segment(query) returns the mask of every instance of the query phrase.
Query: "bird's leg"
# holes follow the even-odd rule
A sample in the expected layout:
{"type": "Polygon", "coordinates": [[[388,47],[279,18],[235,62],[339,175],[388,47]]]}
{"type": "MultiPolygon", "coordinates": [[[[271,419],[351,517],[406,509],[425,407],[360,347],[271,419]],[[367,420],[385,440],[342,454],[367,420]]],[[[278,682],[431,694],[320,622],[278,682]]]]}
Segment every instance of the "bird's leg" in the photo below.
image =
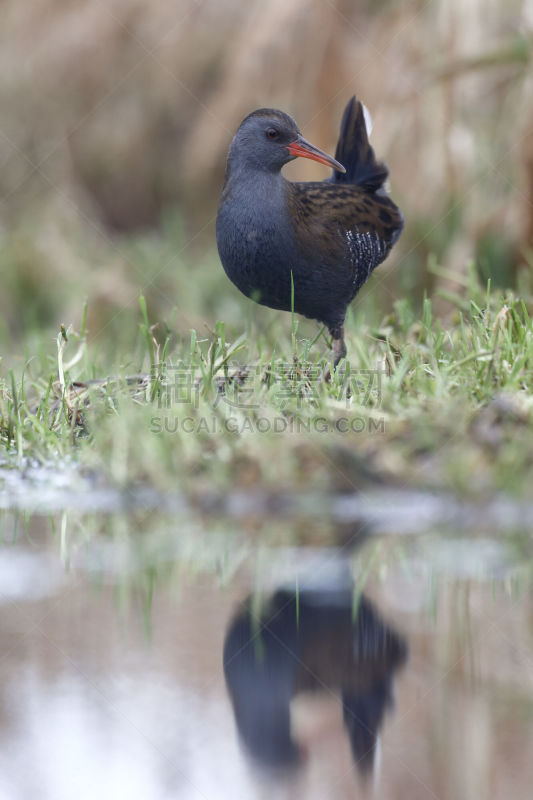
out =
{"type": "MultiPolygon", "coordinates": [[[[344,329],[342,324],[338,328],[330,328],[330,333],[333,339],[333,365],[335,371],[341,359],[345,358],[347,351],[344,339],[344,329]]],[[[331,373],[328,367],[324,376],[325,381],[329,383],[331,380],[331,373]]]]}
{"type": "Polygon", "coordinates": [[[344,329],[342,325],[335,333],[336,333],[333,338],[333,348],[334,364],[334,368],[336,368],[341,360],[346,357],[347,351],[344,339],[344,329]]]}

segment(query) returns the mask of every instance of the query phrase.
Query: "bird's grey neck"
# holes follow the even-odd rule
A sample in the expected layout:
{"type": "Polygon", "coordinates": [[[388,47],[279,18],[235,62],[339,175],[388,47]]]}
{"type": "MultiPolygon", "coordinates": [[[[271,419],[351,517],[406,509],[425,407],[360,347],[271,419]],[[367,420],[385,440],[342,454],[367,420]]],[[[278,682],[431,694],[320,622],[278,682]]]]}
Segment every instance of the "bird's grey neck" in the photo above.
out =
{"type": "Polygon", "coordinates": [[[223,200],[231,198],[233,202],[239,209],[239,215],[244,218],[260,216],[271,221],[275,218],[285,216],[287,197],[286,186],[287,182],[279,171],[274,173],[259,169],[254,169],[238,164],[228,164],[223,195],[223,200]]]}
{"type": "Polygon", "coordinates": [[[232,184],[232,188],[236,186],[246,187],[248,191],[255,186],[258,191],[282,192],[285,182],[285,180],[278,169],[274,171],[268,171],[262,166],[257,166],[253,163],[245,162],[229,159],[226,172],[226,184],[232,184]]]}
{"type": "Polygon", "coordinates": [[[277,231],[276,242],[280,243],[283,237],[281,232],[285,229],[287,217],[287,182],[280,173],[270,173],[263,170],[252,170],[235,165],[235,168],[227,171],[225,184],[221,199],[220,220],[228,219],[228,223],[244,235],[253,231],[255,238],[268,235],[271,247],[272,231],[277,231]]]}

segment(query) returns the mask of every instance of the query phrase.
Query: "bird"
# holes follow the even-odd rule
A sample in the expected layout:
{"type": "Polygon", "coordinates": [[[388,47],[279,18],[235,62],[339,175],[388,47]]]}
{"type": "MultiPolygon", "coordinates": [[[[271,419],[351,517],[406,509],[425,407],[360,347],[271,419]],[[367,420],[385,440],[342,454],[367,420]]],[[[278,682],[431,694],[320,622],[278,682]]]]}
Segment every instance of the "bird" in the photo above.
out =
{"type": "Polygon", "coordinates": [[[283,111],[267,108],[256,109],[242,120],[230,146],[216,221],[216,237],[219,256],[227,276],[245,296],[273,309],[295,312],[326,326],[333,340],[333,367],[337,367],[347,354],[344,335],[345,316],[349,305],[375,268],[386,258],[402,232],[404,221],[401,211],[389,197],[384,185],[389,175],[385,163],[377,161],[369,140],[363,105],[354,95],[345,108],[334,158],[304,139],[294,119],[283,111]],[[308,158],[333,169],[331,176],[323,181],[291,182],[282,175],[283,166],[298,157],[308,158]]]}

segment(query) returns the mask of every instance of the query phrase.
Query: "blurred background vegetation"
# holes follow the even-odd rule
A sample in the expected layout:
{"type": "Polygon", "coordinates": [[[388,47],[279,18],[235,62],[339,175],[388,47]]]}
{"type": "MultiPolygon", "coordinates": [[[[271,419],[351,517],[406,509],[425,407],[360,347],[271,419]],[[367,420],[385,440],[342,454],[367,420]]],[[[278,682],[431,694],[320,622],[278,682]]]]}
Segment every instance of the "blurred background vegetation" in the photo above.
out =
{"type": "MultiPolygon", "coordinates": [[[[31,352],[31,332],[57,332],[60,322],[78,323],[84,298],[89,297],[89,335],[113,345],[136,329],[139,289],[147,296],[151,320],[166,320],[178,337],[223,318],[238,330],[252,306],[229,284],[215,256],[214,218],[230,140],[242,117],[258,106],[281,107],[296,118],[307,139],[333,152],[343,106],[354,92],[367,104],[374,118],[373,145],[391,168],[391,193],[403,210],[408,224],[399,245],[356,303],[383,315],[400,296],[420,303],[425,292],[438,297],[437,311],[447,315],[447,293],[464,291],[467,266],[473,259],[482,278],[501,286],[518,288],[529,303],[533,239],[533,5],[525,0],[277,0],[267,2],[223,0],[4,0],[0,8],[0,342],[3,358],[31,352]]],[[[300,159],[285,170],[291,178],[321,179],[319,166],[300,159]]],[[[270,324],[273,314],[260,309],[258,319],[270,324]]]]}

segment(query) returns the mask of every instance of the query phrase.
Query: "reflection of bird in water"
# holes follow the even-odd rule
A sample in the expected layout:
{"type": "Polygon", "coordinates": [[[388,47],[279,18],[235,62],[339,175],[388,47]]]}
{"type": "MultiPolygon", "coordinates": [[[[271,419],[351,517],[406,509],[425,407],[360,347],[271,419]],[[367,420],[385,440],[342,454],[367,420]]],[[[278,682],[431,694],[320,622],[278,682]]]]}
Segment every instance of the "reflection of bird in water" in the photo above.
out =
{"type": "Polygon", "coordinates": [[[386,709],[392,704],[392,680],[394,673],[406,660],[407,648],[404,638],[381,620],[373,606],[364,596],[360,597],[356,615],[353,611],[353,592],[345,590],[328,596],[323,592],[300,592],[298,597],[293,593],[279,590],[272,596],[260,619],[254,619],[249,603],[234,617],[226,636],[224,650],[224,669],[239,734],[246,749],[259,762],[276,768],[298,763],[301,750],[291,736],[290,702],[298,693],[308,691],[332,691],[341,695],[344,719],[354,760],[361,772],[369,772],[373,767],[377,738],[386,709]]]}

